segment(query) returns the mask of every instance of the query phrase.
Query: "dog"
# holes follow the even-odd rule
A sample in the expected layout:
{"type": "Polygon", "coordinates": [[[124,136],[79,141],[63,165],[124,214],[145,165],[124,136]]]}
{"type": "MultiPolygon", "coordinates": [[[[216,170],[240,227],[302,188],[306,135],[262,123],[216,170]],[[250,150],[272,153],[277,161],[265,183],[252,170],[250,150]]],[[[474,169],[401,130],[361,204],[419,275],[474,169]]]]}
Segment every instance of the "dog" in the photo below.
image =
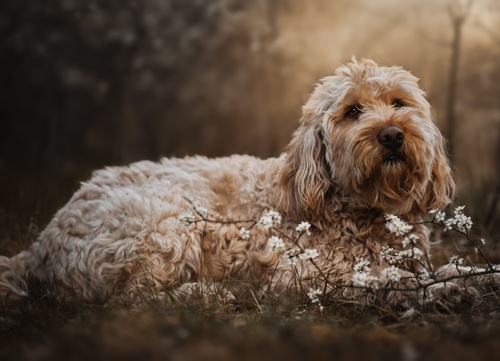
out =
{"type": "MultiPolygon", "coordinates": [[[[353,60],[319,82],[305,105],[299,127],[281,156],[264,160],[249,156],[235,156],[213,159],[200,156],[137,162],[128,166],[109,167],[95,172],[55,216],[31,247],[11,258],[0,257],[0,289],[3,297],[29,295],[31,282],[44,285],[49,293],[86,302],[119,300],[133,306],[149,296],[160,299],[200,292],[217,292],[223,286],[230,301],[242,286],[279,295],[302,289],[312,289],[322,282],[324,292],[336,285],[351,285],[361,262],[377,277],[391,264],[380,256],[384,250],[404,251],[403,235],[391,233],[386,226],[386,214],[392,214],[413,225],[412,250],[425,254],[429,249],[429,230],[419,222],[429,209],[443,209],[452,201],[455,187],[447,157],[445,140],[432,120],[430,107],[416,77],[399,67],[383,67],[370,60],[353,60]]],[[[392,291],[376,292],[378,301],[393,307],[410,307],[416,302],[436,302],[461,303],[466,290],[453,282],[427,288],[424,293],[394,291],[403,288],[414,289],[421,281],[414,276],[423,270],[422,262],[406,259],[393,268],[397,275],[391,282],[392,291]]],[[[346,294],[359,295],[364,290],[346,287],[346,294]]]]}

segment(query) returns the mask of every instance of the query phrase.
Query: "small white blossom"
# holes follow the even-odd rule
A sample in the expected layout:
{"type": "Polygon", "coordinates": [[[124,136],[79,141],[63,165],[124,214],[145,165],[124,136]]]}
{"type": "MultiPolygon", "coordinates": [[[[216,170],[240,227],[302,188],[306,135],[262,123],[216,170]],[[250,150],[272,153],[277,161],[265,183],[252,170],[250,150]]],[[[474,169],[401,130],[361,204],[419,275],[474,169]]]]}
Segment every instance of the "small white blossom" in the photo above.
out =
{"type": "Polygon", "coordinates": [[[380,255],[380,260],[383,261],[388,261],[391,265],[392,263],[393,253],[394,249],[393,248],[386,245],[384,245],[381,250],[380,255]]]}
{"type": "Polygon", "coordinates": [[[290,249],[286,251],[285,252],[283,256],[283,257],[288,264],[293,266],[297,265],[298,259],[297,255],[300,251],[300,249],[296,248],[292,249],[290,249]]]}
{"type": "Polygon", "coordinates": [[[310,224],[307,222],[302,222],[296,227],[296,231],[301,233],[305,233],[306,235],[310,235],[311,233],[309,229],[310,229],[310,224]]]}
{"type": "Polygon", "coordinates": [[[378,288],[378,281],[379,281],[377,277],[371,275],[370,261],[364,259],[356,258],[354,268],[355,273],[352,278],[352,282],[354,286],[368,287],[373,288],[378,288]]]}
{"type": "Polygon", "coordinates": [[[239,230],[239,232],[241,239],[249,239],[250,237],[250,231],[243,227],[239,230]]]}
{"type": "Polygon", "coordinates": [[[258,223],[258,224],[262,226],[266,229],[268,229],[274,226],[274,225],[278,225],[281,224],[281,216],[278,212],[274,211],[271,210],[262,216],[258,223]]]}
{"type": "Polygon", "coordinates": [[[445,226],[445,230],[452,230],[454,225],[458,231],[465,233],[472,227],[473,223],[470,217],[466,216],[463,212],[465,206],[457,206],[454,211],[454,217],[448,219],[443,222],[445,226]]]}
{"type": "Polygon", "coordinates": [[[395,252],[393,248],[387,246],[383,246],[381,250],[380,256],[380,260],[387,261],[391,265],[397,265],[401,263],[405,260],[420,260],[424,257],[424,253],[419,248],[415,247],[397,252],[395,252]]]}
{"type": "Polygon", "coordinates": [[[401,275],[397,267],[393,266],[392,266],[382,270],[380,277],[380,281],[384,284],[390,282],[388,281],[392,281],[396,282],[400,280],[401,276],[401,275]]]}
{"type": "Polygon", "coordinates": [[[403,249],[404,248],[405,248],[410,244],[415,245],[417,240],[418,240],[418,236],[412,233],[408,234],[410,235],[405,236],[402,242],[403,249]]]}
{"type": "Polygon", "coordinates": [[[448,219],[443,222],[445,226],[444,229],[444,231],[451,230],[453,229],[453,219],[449,218],[451,219],[448,219]]]}
{"type": "Polygon", "coordinates": [[[355,259],[354,271],[356,272],[367,273],[371,271],[370,266],[370,261],[358,258],[355,259]]]}
{"type": "Polygon", "coordinates": [[[181,214],[178,218],[178,220],[182,223],[185,228],[189,228],[195,221],[195,216],[190,212],[186,212],[188,213],[181,214]]]}
{"type": "Polygon", "coordinates": [[[463,264],[464,259],[456,255],[453,255],[449,260],[449,264],[454,264],[458,266],[459,265],[463,264]]]}
{"type": "Polygon", "coordinates": [[[272,251],[284,251],[286,247],[282,239],[276,236],[273,236],[268,239],[268,246],[271,250],[272,251]]]}
{"type": "Polygon", "coordinates": [[[397,236],[404,235],[408,233],[413,227],[413,226],[403,221],[398,217],[394,215],[390,214],[386,214],[385,216],[386,222],[386,226],[389,230],[389,231],[397,236]]]}
{"type": "Polygon", "coordinates": [[[369,274],[368,272],[357,272],[353,275],[352,279],[352,283],[354,286],[367,287],[374,288],[378,288],[378,278],[369,274]]]}
{"type": "Polygon", "coordinates": [[[312,259],[316,258],[319,256],[319,252],[315,249],[307,248],[309,249],[305,249],[304,252],[299,254],[298,257],[303,260],[312,259]]]}
{"type": "Polygon", "coordinates": [[[398,257],[402,259],[402,260],[406,259],[415,260],[419,260],[423,258],[424,257],[424,253],[420,249],[415,247],[410,249],[404,250],[397,253],[396,252],[396,257],[398,257]]]}
{"type": "Polygon", "coordinates": [[[486,245],[487,242],[486,239],[482,238],[480,240],[483,245],[486,245]]]}
{"type": "Polygon", "coordinates": [[[434,214],[434,220],[437,222],[442,222],[444,221],[446,217],[444,212],[436,209],[434,209],[429,211],[429,214],[434,214]]]}
{"type": "Polygon", "coordinates": [[[319,303],[320,301],[318,296],[322,294],[322,291],[318,288],[314,289],[312,288],[311,287],[308,293],[309,294],[307,294],[312,303],[319,303]]]}

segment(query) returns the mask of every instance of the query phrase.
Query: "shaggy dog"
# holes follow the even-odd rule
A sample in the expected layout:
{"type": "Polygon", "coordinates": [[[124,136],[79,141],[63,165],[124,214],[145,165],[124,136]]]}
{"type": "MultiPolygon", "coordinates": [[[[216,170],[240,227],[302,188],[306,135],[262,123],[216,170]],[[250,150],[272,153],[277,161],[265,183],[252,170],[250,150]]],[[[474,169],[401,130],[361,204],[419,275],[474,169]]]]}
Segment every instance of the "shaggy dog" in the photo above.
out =
{"type": "MultiPolygon", "coordinates": [[[[370,60],[357,61],[353,60],[319,82],[304,107],[300,125],[282,157],[262,160],[248,155],[214,159],[191,157],[180,159],[163,159],[158,163],[144,161],[121,167],[109,167],[95,172],[56,215],[30,248],[11,258],[0,257],[0,290],[4,296],[29,294],[31,281],[46,285],[48,292],[90,302],[119,300],[129,304],[136,304],[148,297],[163,299],[202,290],[216,292],[225,286],[228,301],[239,287],[250,287],[262,293],[286,294],[297,289],[306,291],[321,284],[325,293],[339,283],[349,284],[361,259],[376,277],[390,265],[381,255],[383,249],[404,250],[403,237],[388,230],[384,218],[389,212],[408,222],[418,222],[429,209],[441,209],[450,203],[455,188],[445,153],[445,141],[431,119],[430,107],[414,76],[399,67],[380,67],[370,60]]],[[[399,263],[389,291],[374,292],[377,300],[396,307],[410,307],[415,301],[459,303],[466,292],[462,286],[449,282],[445,285],[432,285],[423,292],[398,292],[393,290],[422,284],[414,275],[422,269],[421,263],[410,260],[399,263]]],[[[424,225],[414,225],[412,251],[428,252],[429,233],[424,225]]],[[[346,288],[346,293],[355,296],[360,289],[346,288]]]]}

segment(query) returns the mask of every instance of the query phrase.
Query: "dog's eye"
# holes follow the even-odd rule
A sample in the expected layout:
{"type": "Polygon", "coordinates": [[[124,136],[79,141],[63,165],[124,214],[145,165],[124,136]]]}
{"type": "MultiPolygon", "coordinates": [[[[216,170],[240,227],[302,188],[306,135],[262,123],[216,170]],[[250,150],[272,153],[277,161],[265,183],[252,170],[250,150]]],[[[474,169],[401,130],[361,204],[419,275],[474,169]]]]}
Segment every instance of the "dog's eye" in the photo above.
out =
{"type": "Polygon", "coordinates": [[[396,108],[400,108],[404,106],[403,102],[399,100],[394,100],[392,104],[393,107],[396,108]]]}
{"type": "Polygon", "coordinates": [[[359,105],[356,105],[349,107],[346,113],[346,116],[350,118],[357,118],[362,112],[359,105]]]}

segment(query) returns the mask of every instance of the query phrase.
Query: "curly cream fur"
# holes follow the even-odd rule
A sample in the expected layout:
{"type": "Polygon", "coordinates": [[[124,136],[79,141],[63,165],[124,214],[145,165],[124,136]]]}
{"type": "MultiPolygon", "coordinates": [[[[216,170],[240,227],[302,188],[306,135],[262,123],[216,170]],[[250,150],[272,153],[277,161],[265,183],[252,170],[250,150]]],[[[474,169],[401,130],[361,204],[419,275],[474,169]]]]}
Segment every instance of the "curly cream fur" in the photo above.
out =
{"type": "MultiPolygon", "coordinates": [[[[94,173],[55,216],[31,248],[11,258],[0,258],[0,292],[27,295],[30,279],[43,283],[70,297],[91,301],[99,299],[120,299],[134,304],[145,294],[165,297],[169,289],[193,289],[192,285],[220,282],[232,278],[278,293],[287,291],[295,273],[278,252],[272,252],[266,244],[271,232],[254,226],[248,239],[242,239],[238,231],[245,223],[227,223],[232,220],[258,220],[267,210],[278,210],[283,216],[282,231],[291,235],[299,222],[306,220],[312,224],[310,236],[301,238],[302,246],[316,248],[320,254],[316,262],[331,280],[351,281],[355,258],[369,259],[375,272],[386,266],[379,257],[382,246],[387,245],[397,250],[402,250],[401,238],[389,233],[384,224],[384,213],[391,212],[408,221],[415,221],[430,208],[443,208],[453,196],[454,185],[445,154],[443,138],[431,120],[429,105],[414,76],[398,67],[379,67],[371,60],[353,61],[319,82],[304,108],[300,125],[282,157],[263,160],[246,155],[212,159],[202,157],[138,162],[125,167],[110,167],[94,173]],[[391,124],[403,129],[405,139],[402,149],[405,161],[395,164],[384,163],[384,148],[377,140],[377,134],[391,124]],[[197,222],[186,228],[178,218],[193,205],[207,208],[210,219],[221,222],[197,222]],[[362,106],[363,112],[357,120],[345,118],[346,110],[354,104],[362,106]],[[398,109],[391,105],[396,98],[406,105],[398,109]]],[[[314,282],[319,271],[307,261],[298,261],[298,273],[305,284],[314,282]]],[[[419,236],[416,246],[425,252],[428,247],[428,230],[419,224],[414,231],[419,236]]],[[[385,296],[389,304],[402,306],[410,295],[392,292],[385,296]]],[[[418,265],[401,265],[401,272],[413,271],[418,265]]]]}

